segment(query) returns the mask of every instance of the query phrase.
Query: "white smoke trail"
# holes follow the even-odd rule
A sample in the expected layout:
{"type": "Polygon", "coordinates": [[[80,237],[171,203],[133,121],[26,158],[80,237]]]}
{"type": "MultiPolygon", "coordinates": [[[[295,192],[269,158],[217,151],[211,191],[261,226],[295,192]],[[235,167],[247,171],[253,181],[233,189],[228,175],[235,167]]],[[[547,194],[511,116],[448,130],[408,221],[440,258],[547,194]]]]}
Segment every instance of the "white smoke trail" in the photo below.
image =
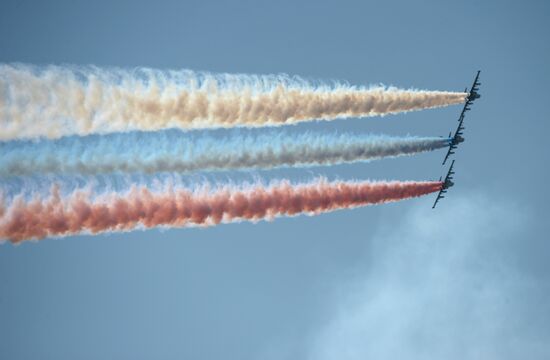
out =
{"type": "Polygon", "coordinates": [[[57,138],[68,135],[81,135],[139,130],[152,131],[169,128],[183,129],[274,126],[314,120],[330,120],[339,118],[375,116],[445,106],[465,102],[466,93],[411,90],[382,87],[365,88],[341,84],[317,84],[285,75],[269,75],[265,76],[198,73],[186,70],[176,71],[161,71],[141,68],[132,70],[102,69],[95,67],[50,66],[41,68],[23,65],[0,65],[0,140],[46,137],[57,138]]]}
{"type": "Polygon", "coordinates": [[[139,173],[213,171],[247,169],[266,169],[284,166],[312,166],[371,160],[419,153],[448,146],[450,140],[436,137],[392,137],[381,135],[308,133],[294,134],[284,131],[252,132],[234,131],[228,136],[218,137],[213,132],[185,133],[174,130],[153,133],[135,132],[83,137],[67,137],[59,140],[21,141],[0,143],[0,177],[54,174],[67,174],[86,175],[117,172],[128,173],[139,173]]]}

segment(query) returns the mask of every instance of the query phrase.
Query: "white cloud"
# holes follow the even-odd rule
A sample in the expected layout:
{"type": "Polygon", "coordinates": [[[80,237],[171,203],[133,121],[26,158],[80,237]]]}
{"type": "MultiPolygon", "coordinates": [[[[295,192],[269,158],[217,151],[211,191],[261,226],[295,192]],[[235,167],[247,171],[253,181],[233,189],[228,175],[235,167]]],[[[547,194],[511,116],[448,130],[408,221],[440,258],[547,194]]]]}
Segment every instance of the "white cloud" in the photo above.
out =
{"type": "Polygon", "coordinates": [[[318,360],[331,359],[345,360],[366,359],[491,359],[550,358],[550,345],[545,344],[550,326],[536,319],[549,315],[549,306],[537,307],[544,294],[536,279],[529,276],[518,264],[514,248],[525,246],[523,237],[529,225],[529,214],[523,209],[509,202],[497,201],[475,194],[458,199],[456,193],[451,202],[442,204],[436,211],[417,207],[395,226],[394,220],[384,223],[368,250],[366,264],[363,278],[338,286],[335,309],[326,327],[313,337],[309,358],[318,360]]]}

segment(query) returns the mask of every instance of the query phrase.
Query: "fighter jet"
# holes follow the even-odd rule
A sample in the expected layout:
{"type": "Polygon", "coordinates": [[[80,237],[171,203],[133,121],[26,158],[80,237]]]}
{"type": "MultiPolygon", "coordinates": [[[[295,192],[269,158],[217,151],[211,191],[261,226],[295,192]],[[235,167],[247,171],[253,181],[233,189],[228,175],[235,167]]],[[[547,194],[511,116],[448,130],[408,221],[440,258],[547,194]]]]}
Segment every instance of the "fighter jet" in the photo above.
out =
{"type": "Polygon", "coordinates": [[[479,89],[479,87],[481,84],[479,81],[480,70],[477,73],[470,91],[466,88],[464,92],[468,94],[466,100],[464,107],[459,118],[460,122],[463,118],[466,112],[471,110],[470,104],[471,106],[475,100],[481,97],[481,94],[478,93],[479,89]]]}
{"type": "Polygon", "coordinates": [[[464,117],[461,117],[459,124],[457,128],[453,137],[451,137],[451,133],[449,133],[449,149],[446,155],[442,164],[443,165],[445,164],[450,155],[454,154],[454,150],[459,146],[457,145],[461,143],[465,140],[463,136],[462,137],[464,128],[463,123],[464,117]]]}
{"type": "Polygon", "coordinates": [[[442,181],[441,176],[439,180],[443,182],[442,186],[442,187],[431,209],[435,208],[439,200],[445,197],[444,195],[447,191],[447,189],[453,186],[454,186],[454,182],[452,181],[454,173],[453,168],[455,160],[453,160],[446,176],[444,180],[445,181],[442,181]]]}

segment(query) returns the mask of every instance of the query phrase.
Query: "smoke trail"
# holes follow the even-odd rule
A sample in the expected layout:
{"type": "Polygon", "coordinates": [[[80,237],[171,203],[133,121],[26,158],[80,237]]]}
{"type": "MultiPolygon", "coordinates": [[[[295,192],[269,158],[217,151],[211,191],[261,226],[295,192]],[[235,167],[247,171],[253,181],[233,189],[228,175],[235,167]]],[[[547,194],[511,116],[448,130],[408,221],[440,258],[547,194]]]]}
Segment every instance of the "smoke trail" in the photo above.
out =
{"type": "Polygon", "coordinates": [[[81,233],[97,233],[109,231],[127,231],[137,228],[149,228],[159,226],[206,226],[242,220],[257,221],[282,216],[293,216],[303,213],[312,215],[335,210],[388,202],[424,195],[440,190],[442,182],[328,182],[322,178],[313,182],[293,185],[286,181],[266,186],[258,185],[247,187],[227,187],[210,190],[169,189],[159,192],[153,192],[145,187],[133,187],[126,193],[113,192],[95,196],[90,191],[77,190],[65,197],[54,186],[49,197],[26,200],[22,197],[18,197],[8,204],[1,204],[0,239],[7,239],[14,243],[30,239],[38,239],[50,236],[64,236],[81,233]]]}
{"type": "Polygon", "coordinates": [[[406,90],[378,86],[370,88],[352,86],[345,84],[315,84],[296,77],[281,75],[260,76],[198,73],[190,71],[161,71],[143,68],[132,70],[49,66],[43,68],[21,65],[5,65],[0,65],[0,140],[43,137],[56,138],[68,135],[81,135],[139,130],[151,131],[169,128],[191,129],[245,126],[249,127],[274,126],[318,119],[330,120],[340,118],[373,116],[445,106],[464,102],[467,94],[454,92],[406,90]]]}
{"type": "Polygon", "coordinates": [[[272,131],[258,134],[236,131],[221,137],[215,135],[183,133],[175,130],[150,133],[136,132],[125,134],[120,133],[101,136],[75,137],[62,138],[56,141],[23,141],[0,143],[0,177],[40,174],[95,174],[116,172],[137,173],[210,171],[291,166],[325,165],[415,154],[448,146],[450,140],[434,137],[390,137],[381,135],[308,133],[294,134],[283,131],[272,131]]]}

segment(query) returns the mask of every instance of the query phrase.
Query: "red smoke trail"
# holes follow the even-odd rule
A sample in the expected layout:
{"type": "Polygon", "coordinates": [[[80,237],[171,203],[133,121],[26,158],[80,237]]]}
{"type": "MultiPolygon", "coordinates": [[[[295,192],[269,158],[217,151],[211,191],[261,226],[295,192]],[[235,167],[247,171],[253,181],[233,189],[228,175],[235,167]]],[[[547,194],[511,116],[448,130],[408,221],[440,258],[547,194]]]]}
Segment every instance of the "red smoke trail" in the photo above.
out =
{"type": "Polygon", "coordinates": [[[210,192],[206,191],[199,192],[186,189],[171,190],[160,193],[152,192],[144,187],[135,187],[125,194],[112,193],[96,197],[92,200],[89,192],[78,190],[63,198],[54,187],[49,198],[26,201],[21,198],[16,199],[8,206],[0,204],[4,210],[0,220],[0,239],[7,239],[14,243],[51,236],[63,236],[77,234],[82,232],[95,233],[110,231],[127,231],[137,227],[174,226],[198,225],[205,226],[240,220],[249,220],[256,221],[285,215],[290,216],[302,213],[315,214],[340,209],[383,203],[420,196],[441,190],[442,182],[330,182],[320,180],[313,183],[295,185],[285,182],[269,186],[254,186],[246,189],[224,188],[210,192]]]}

